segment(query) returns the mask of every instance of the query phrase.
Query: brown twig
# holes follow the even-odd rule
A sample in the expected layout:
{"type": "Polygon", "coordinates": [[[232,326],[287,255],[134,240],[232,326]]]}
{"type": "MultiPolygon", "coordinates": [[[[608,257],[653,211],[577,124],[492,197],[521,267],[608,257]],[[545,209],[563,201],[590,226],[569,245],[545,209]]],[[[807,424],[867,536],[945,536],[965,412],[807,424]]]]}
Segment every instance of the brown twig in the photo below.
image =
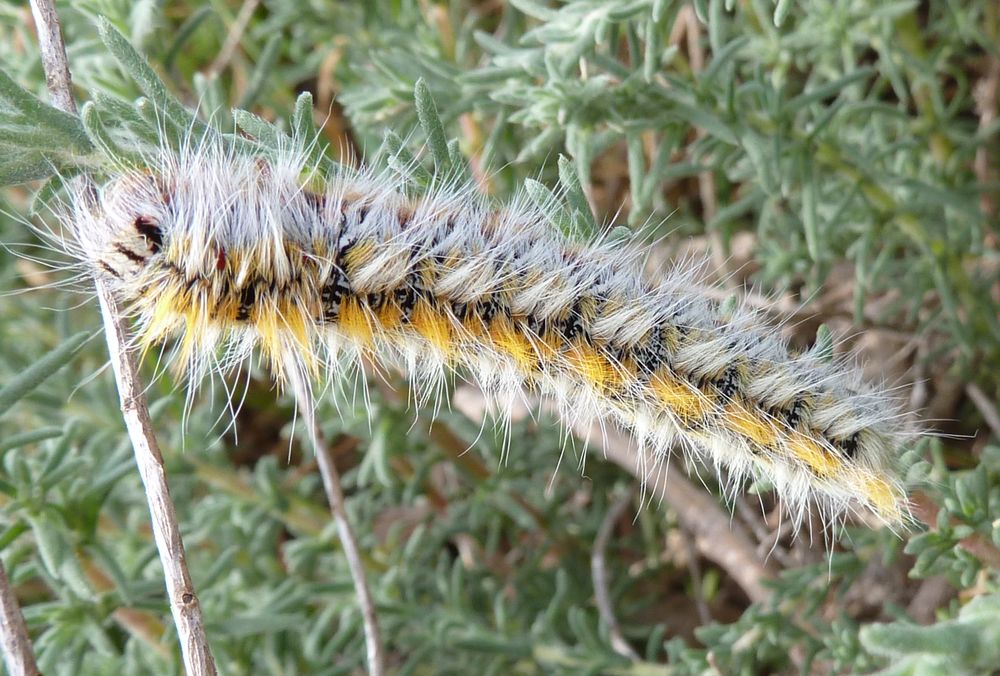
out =
{"type": "Polygon", "coordinates": [[[0,641],[7,670],[12,676],[34,676],[40,673],[36,664],[30,639],[22,613],[8,579],[2,562],[0,562],[0,641]]]}
{"type": "MultiPolygon", "coordinates": [[[[683,32],[686,39],[689,62],[692,73],[696,74],[701,72],[705,65],[705,55],[701,40],[702,36],[700,23],[692,5],[684,5],[678,14],[677,23],[683,26],[683,32]]],[[[706,226],[713,221],[718,212],[717,189],[714,171],[709,168],[698,173],[698,190],[702,208],[702,220],[706,226]]],[[[707,232],[710,245],[710,252],[713,265],[719,272],[719,277],[729,288],[735,286],[730,272],[724,243],[718,229],[713,228],[707,232]]],[[[705,130],[699,126],[695,131],[695,141],[702,140],[706,135],[705,130]]]]}
{"type": "MultiPolygon", "coordinates": [[[[639,457],[624,434],[613,428],[584,428],[573,426],[572,433],[603,451],[604,457],[625,469],[641,480],[657,499],[670,505],[678,514],[682,523],[694,537],[697,548],[704,556],[724,569],[741,587],[752,601],[763,601],[770,598],[771,592],[763,583],[773,577],[772,571],[757,558],[752,538],[743,526],[731,520],[715,500],[675,471],[670,472],[665,460],[662,465],[662,479],[649,481],[650,477],[639,464],[639,457]]],[[[482,406],[470,405],[470,396],[455,399],[453,405],[474,420],[482,420],[485,410],[482,406]]]]}
{"type": "Polygon", "coordinates": [[[934,623],[937,611],[948,604],[951,599],[955,598],[958,592],[945,575],[934,575],[923,580],[920,586],[907,605],[907,611],[919,624],[929,625],[934,623]]]}
{"type": "Polygon", "coordinates": [[[187,674],[214,675],[216,670],[205,630],[201,609],[186,562],[186,556],[175,508],[170,497],[163,458],[154,434],[138,373],[128,348],[128,336],[116,302],[110,290],[103,281],[97,280],[97,293],[102,312],[106,337],[121,401],[121,409],[131,442],[150,511],[152,530],[164,573],[170,606],[182,651],[182,657],[187,674]]]}
{"type": "Polygon", "coordinates": [[[704,597],[703,577],[699,563],[696,548],[692,537],[686,526],[677,529],[684,546],[688,566],[694,591],[693,595],[700,622],[704,625],[711,624],[712,617],[704,597]]]}
{"type": "Polygon", "coordinates": [[[241,7],[239,12],[228,32],[226,39],[218,54],[206,71],[206,76],[210,79],[214,78],[227,67],[232,59],[253,14],[261,0],[246,0],[241,7]]]}
{"type": "Polygon", "coordinates": [[[640,657],[624,637],[621,631],[608,590],[608,576],[605,561],[607,547],[615,525],[632,501],[632,494],[630,490],[611,506],[601,524],[594,542],[591,558],[591,568],[596,604],[602,621],[607,626],[612,648],[619,654],[631,660],[640,660],[640,657]]]}
{"type": "Polygon", "coordinates": [[[725,514],[716,501],[677,472],[664,465],[662,477],[652,481],[638,462],[637,453],[624,435],[616,430],[607,429],[588,435],[583,430],[576,430],[577,434],[589,440],[603,450],[605,457],[627,470],[644,482],[655,498],[665,502],[677,512],[681,522],[693,536],[699,551],[727,572],[754,602],[763,602],[771,597],[771,591],[763,583],[773,577],[771,570],[760,561],[756,554],[752,540],[744,528],[725,514]]]}
{"type": "MultiPolygon", "coordinates": [[[[101,309],[106,338],[121,402],[121,409],[145,491],[151,518],[151,525],[164,574],[171,611],[177,631],[186,672],[192,675],[213,675],[217,672],[208,643],[200,606],[186,563],[185,553],[174,506],[171,500],[162,456],[152,429],[142,385],[128,346],[127,330],[112,292],[103,280],[95,276],[95,286],[101,309]]],[[[72,95],[70,72],[57,13],[51,0],[31,0],[31,7],[38,34],[41,57],[49,90],[55,105],[65,112],[76,114],[76,107],[72,95]]]]}
{"type": "Polygon", "coordinates": [[[72,83],[61,32],[61,26],[53,3],[49,0],[31,0],[30,4],[37,35],[47,86],[54,106],[66,112],[76,113],[76,106],[72,94],[72,83]]]}
{"type": "Polygon", "coordinates": [[[792,559],[785,547],[778,545],[787,530],[794,528],[794,523],[790,520],[786,520],[776,531],[767,526],[760,505],[755,510],[750,504],[746,495],[741,495],[735,501],[736,511],[743,522],[748,525],[759,543],[756,550],[757,554],[765,560],[769,560],[772,556],[784,567],[793,567],[792,559]]]}
{"type": "MultiPolygon", "coordinates": [[[[1000,60],[990,56],[986,74],[976,85],[973,92],[979,119],[979,131],[987,130],[997,118],[998,96],[1000,92],[1000,60]]],[[[991,161],[989,143],[979,143],[974,160],[974,170],[978,181],[984,188],[991,183],[995,173],[994,165],[991,161]]],[[[985,217],[990,220],[997,214],[996,191],[984,189],[980,198],[980,207],[985,217]]]]}
{"type": "Polygon", "coordinates": [[[363,620],[368,666],[370,676],[382,676],[385,672],[385,661],[375,604],[367,580],[359,547],[348,517],[339,475],[331,453],[321,435],[315,416],[315,405],[308,386],[294,376],[291,384],[298,406],[302,413],[309,441],[313,448],[330,509],[335,522],[354,585],[363,620]]]}

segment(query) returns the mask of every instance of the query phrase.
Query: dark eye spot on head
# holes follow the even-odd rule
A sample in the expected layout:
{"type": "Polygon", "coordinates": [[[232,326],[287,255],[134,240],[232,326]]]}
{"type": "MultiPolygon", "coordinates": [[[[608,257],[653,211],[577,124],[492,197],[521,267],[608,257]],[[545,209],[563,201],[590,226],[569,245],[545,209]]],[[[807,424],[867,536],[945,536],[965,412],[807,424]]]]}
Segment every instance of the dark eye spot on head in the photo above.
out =
{"type": "Polygon", "coordinates": [[[135,228],[148,242],[153,253],[158,253],[162,247],[163,242],[161,230],[156,226],[152,220],[144,216],[137,216],[133,223],[135,228]]]}

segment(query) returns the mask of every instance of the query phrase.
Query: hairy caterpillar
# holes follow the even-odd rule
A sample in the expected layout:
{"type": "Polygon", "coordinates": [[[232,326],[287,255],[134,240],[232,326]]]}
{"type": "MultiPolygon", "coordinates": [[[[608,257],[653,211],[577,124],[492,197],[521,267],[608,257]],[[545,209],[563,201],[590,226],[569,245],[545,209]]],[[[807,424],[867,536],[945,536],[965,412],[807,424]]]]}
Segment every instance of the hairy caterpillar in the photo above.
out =
{"type": "Polygon", "coordinates": [[[643,247],[636,241],[573,242],[549,224],[544,212],[523,197],[497,208],[470,187],[444,184],[424,195],[410,195],[388,176],[344,169],[321,181],[311,172],[305,148],[294,143],[266,161],[207,140],[179,152],[161,151],[144,171],[124,168],[100,187],[96,202],[81,196],[74,205],[83,258],[110,281],[137,321],[138,343],[144,349],[169,337],[178,337],[175,359],[194,381],[244,361],[257,347],[278,380],[312,381],[335,376],[362,358],[404,368],[426,398],[453,369],[461,372],[501,406],[528,392],[549,399],[568,421],[595,420],[629,429],[641,450],[659,459],[676,447],[719,469],[735,482],[766,476],[798,519],[814,504],[830,519],[860,505],[891,525],[900,522],[907,508],[892,465],[902,436],[894,404],[885,392],[864,386],[856,368],[812,354],[792,355],[777,333],[745,309],[725,311],[693,290],[689,273],[680,268],[652,277],[642,273],[643,247]]]}

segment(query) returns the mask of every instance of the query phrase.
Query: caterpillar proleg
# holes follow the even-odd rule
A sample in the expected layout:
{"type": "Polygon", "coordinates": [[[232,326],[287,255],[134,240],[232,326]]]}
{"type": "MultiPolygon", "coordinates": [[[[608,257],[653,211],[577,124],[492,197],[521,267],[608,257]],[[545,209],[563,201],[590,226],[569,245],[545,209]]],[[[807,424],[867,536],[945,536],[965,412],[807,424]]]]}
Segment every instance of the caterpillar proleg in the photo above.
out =
{"type": "Polygon", "coordinates": [[[371,171],[340,170],[319,180],[302,144],[292,143],[268,159],[233,151],[208,138],[179,151],[161,150],[143,171],[124,168],[101,186],[96,203],[77,199],[74,216],[86,260],[113,285],[135,319],[141,348],[177,338],[175,359],[193,381],[241,363],[257,349],[278,380],[327,380],[363,357],[407,371],[420,393],[432,392],[451,371],[458,371],[500,405],[525,394],[548,400],[567,421],[594,420],[628,429],[641,452],[654,460],[678,449],[724,472],[731,482],[766,477],[797,519],[815,505],[829,520],[861,506],[891,525],[900,522],[907,508],[893,465],[902,437],[897,410],[887,392],[865,385],[853,364],[811,353],[793,355],[775,330],[746,308],[724,309],[698,292],[685,268],[645,273],[643,245],[637,240],[574,241],[552,226],[544,211],[523,195],[497,207],[470,186],[444,183],[419,196],[400,188],[398,179],[371,171]]]}

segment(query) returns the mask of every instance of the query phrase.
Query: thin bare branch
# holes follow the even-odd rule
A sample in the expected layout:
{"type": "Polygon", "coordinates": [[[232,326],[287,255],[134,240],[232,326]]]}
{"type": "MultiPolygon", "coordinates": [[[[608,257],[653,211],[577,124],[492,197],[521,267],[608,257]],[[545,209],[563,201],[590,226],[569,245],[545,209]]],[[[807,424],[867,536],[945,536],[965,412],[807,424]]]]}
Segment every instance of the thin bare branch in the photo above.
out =
{"type": "MultiPolygon", "coordinates": [[[[730,518],[713,498],[695,486],[678,471],[670,471],[665,465],[656,480],[649,481],[639,463],[639,457],[626,436],[615,428],[583,427],[577,425],[572,427],[573,434],[603,451],[604,457],[625,469],[644,482],[658,500],[667,504],[677,512],[682,523],[694,537],[696,546],[703,555],[726,571],[741,587],[752,601],[763,601],[770,598],[771,592],[763,583],[773,577],[773,573],[756,555],[753,539],[744,527],[730,518]]],[[[471,386],[454,399],[453,405],[473,420],[481,421],[486,414],[485,401],[471,386]]],[[[439,423],[435,427],[445,427],[439,423]]]]}
{"type": "MultiPolygon", "coordinates": [[[[979,117],[979,131],[987,131],[997,118],[998,96],[1000,92],[1000,59],[990,56],[987,71],[974,88],[974,96],[979,117]]],[[[994,164],[991,160],[990,143],[980,143],[977,149],[974,162],[974,169],[978,180],[982,186],[988,186],[993,183],[995,172],[994,164]]],[[[983,190],[980,199],[980,207],[988,222],[995,216],[997,209],[997,197],[996,190],[983,190]]],[[[991,227],[987,232],[993,231],[991,227]]]]}
{"type": "Polygon", "coordinates": [[[704,597],[703,577],[699,563],[696,548],[691,535],[685,527],[680,527],[678,531],[684,546],[688,565],[691,575],[694,592],[693,595],[700,621],[704,626],[711,623],[712,617],[704,597]]]}
{"type": "Polygon", "coordinates": [[[152,529],[164,574],[171,611],[177,629],[186,671],[190,676],[213,675],[217,672],[206,634],[200,605],[187,567],[184,547],[174,505],[170,497],[162,455],[153,432],[143,391],[134,362],[127,348],[128,340],[127,331],[111,291],[104,282],[97,279],[97,294],[101,306],[105,332],[121,401],[121,409],[131,442],[150,511],[152,529]]]}
{"type": "Polygon", "coordinates": [[[299,408],[303,416],[310,443],[313,448],[331,512],[335,522],[354,585],[363,620],[368,665],[370,676],[382,676],[385,672],[385,661],[376,609],[367,581],[359,546],[349,521],[339,475],[331,453],[322,437],[315,418],[315,406],[308,389],[303,383],[292,383],[299,408]]]}
{"type": "MultiPolygon", "coordinates": [[[[701,26],[692,5],[685,5],[678,14],[677,22],[684,26],[690,67],[693,73],[699,73],[705,68],[705,55],[702,43],[701,26]]],[[[713,221],[718,212],[717,187],[713,170],[706,169],[698,173],[699,198],[701,202],[703,222],[706,226],[713,221]]],[[[719,272],[719,277],[728,288],[735,287],[735,280],[730,273],[729,258],[725,253],[725,246],[719,230],[714,227],[706,232],[710,243],[710,251],[713,265],[719,272]]],[[[706,135],[705,128],[697,127],[695,133],[696,142],[702,140],[706,135]]],[[[704,158],[702,162],[707,162],[709,158],[704,158]]],[[[691,145],[688,150],[694,150],[691,145]]]]}
{"type": "Polygon", "coordinates": [[[608,628],[612,648],[619,654],[631,660],[640,660],[640,657],[624,637],[621,631],[608,590],[608,575],[605,561],[607,546],[616,524],[632,501],[631,490],[618,499],[607,512],[595,539],[591,556],[591,568],[596,602],[601,619],[608,628]]]}
{"type": "MultiPolygon", "coordinates": [[[[676,511],[682,523],[694,537],[695,545],[704,556],[724,569],[754,602],[763,602],[771,597],[771,590],[763,583],[773,577],[771,570],[757,557],[752,539],[743,526],[729,517],[712,497],[696,487],[678,472],[663,468],[662,477],[648,482],[647,487],[656,498],[666,503],[676,511]]],[[[622,467],[643,481],[649,480],[638,461],[636,452],[624,435],[616,430],[607,429],[587,435],[583,430],[576,430],[577,434],[602,449],[606,458],[622,467]]]]}
{"type": "Polygon", "coordinates": [[[216,58],[209,67],[206,72],[207,77],[214,78],[228,66],[233,57],[254,12],[260,4],[260,0],[245,0],[237,16],[228,33],[225,41],[216,58]]]}
{"type": "Polygon", "coordinates": [[[34,676],[40,674],[34,656],[31,642],[22,613],[8,579],[2,561],[0,561],[0,640],[7,671],[12,676],[34,676]]]}
{"type": "Polygon", "coordinates": [[[35,26],[48,89],[54,106],[66,112],[76,114],[76,107],[72,92],[72,81],[61,32],[61,26],[54,4],[51,0],[31,0],[30,5],[35,26]]]}
{"type": "MultiPolygon", "coordinates": [[[[121,408],[145,491],[150,512],[152,529],[164,574],[171,611],[177,631],[186,672],[191,676],[214,675],[216,670],[205,632],[201,609],[186,563],[185,553],[174,506],[170,498],[162,456],[152,429],[142,386],[128,346],[127,329],[110,288],[99,278],[95,277],[96,292],[99,299],[107,342],[121,402],[121,408]]],[[[57,13],[51,0],[31,0],[31,6],[39,37],[40,51],[50,93],[55,105],[66,112],[76,114],[76,107],[73,101],[69,68],[57,13]]]]}

